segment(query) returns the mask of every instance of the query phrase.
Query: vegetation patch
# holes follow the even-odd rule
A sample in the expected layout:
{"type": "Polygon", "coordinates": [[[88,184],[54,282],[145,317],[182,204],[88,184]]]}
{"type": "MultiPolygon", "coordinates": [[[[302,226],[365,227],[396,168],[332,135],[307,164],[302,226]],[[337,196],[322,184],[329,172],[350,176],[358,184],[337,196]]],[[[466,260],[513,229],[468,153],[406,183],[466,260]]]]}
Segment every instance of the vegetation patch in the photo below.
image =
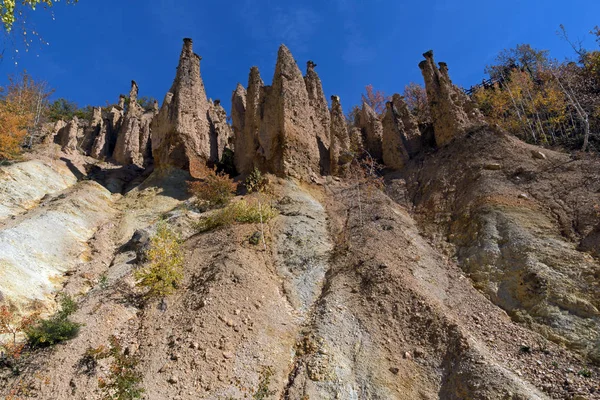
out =
{"type": "Polygon", "coordinates": [[[228,226],[237,223],[256,223],[267,222],[278,215],[278,211],[270,204],[264,204],[256,197],[248,199],[244,199],[230,204],[224,208],[215,211],[209,215],[201,219],[197,225],[198,232],[206,232],[224,226],[228,226]]]}
{"type": "Polygon", "coordinates": [[[236,185],[230,177],[226,173],[222,172],[218,173],[211,169],[207,169],[205,178],[200,181],[190,182],[188,184],[190,194],[196,197],[196,205],[202,209],[212,209],[226,206],[230,202],[234,195],[236,189],[236,185]]]}
{"type": "Polygon", "coordinates": [[[160,222],[156,233],[151,239],[150,246],[147,253],[148,265],[134,272],[137,282],[137,286],[145,290],[145,295],[147,299],[163,298],[173,293],[183,279],[183,270],[184,256],[181,241],[179,237],[174,231],[169,228],[165,222],[160,222]]]}
{"type": "Polygon", "coordinates": [[[73,338],[77,336],[82,325],[72,321],[68,318],[78,309],[77,304],[69,295],[62,295],[60,301],[60,310],[50,318],[46,319],[41,319],[24,330],[31,348],[42,347],[47,347],[73,338]]]}

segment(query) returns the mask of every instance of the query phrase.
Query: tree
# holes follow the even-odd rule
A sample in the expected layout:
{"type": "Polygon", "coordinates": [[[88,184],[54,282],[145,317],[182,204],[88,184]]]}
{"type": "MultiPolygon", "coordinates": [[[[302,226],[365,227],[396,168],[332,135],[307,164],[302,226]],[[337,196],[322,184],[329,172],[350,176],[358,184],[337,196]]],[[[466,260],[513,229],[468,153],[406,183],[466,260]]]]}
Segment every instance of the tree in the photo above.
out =
{"type": "Polygon", "coordinates": [[[499,80],[505,79],[508,74],[514,69],[520,69],[526,71],[536,79],[539,72],[549,66],[551,62],[548,50],[539,50],[535,49],[528,44],[518,44],[515,48],[505,49],[499,52],[495,60],[495,64],[486,66],[485,71],[492,79],[499,80]]]}
{"type": "Polygon", "coordinates": [[[362,94],[362,101],[366,103],[380,116],[384,114],[386,110],[386,102],[391,100],[391,97],[386,95],[383,91],[375,90],[374,89],[372,84],[365,86],[366,94],[362,94]]]}
{"type": "Polygon", "coordinates": [[[0,307],[0,335],[8,335],[10,339],[6,342],[0,342],[0,348],[4,349],[9,362],[14,362],[20,358],[24,345],[17,342],[17,335],[29,329],[39,318],[39,313],[34,313],[27,317],[19,316],[9,307],[4,305],[0,307]]]}
{"type": "Polygon", "coordinates": [[[147,256],[149,263],[146,267],[135,271],[135,277],[138,281],[137,285],[147,290],[145,294],[147,299],[162,298],[173,293],[183,279],[184,255],[182,244],[180,239],[176,233],[167,226],[165,222],[159,222],[156,234],[152,237],[147,256]]]}
{"type": "MultiPolygon", "coordinates": [[[[22,17],[27,10],[36,10],[37,6],[41,4],[46,8],[51,7],[60,0],[3,0],[2,5],[0,5],[0,19],[6,32],[10,33],[16,20],[16,16],[22,17]]],[[[78,2],[78,0],[67,0],[66,4],[73,4],[78,2]]]]}
{"type": "Polygon", "coordinates": [[[90,105],[80,108],[76,103],[63,98],[59,98],[50,104],[48,108],[48,119],[53,122],[61,120],[68,121],[72,119],[76,115],[79,119],[90,120],[92,116],[93,109],[90,105]]]}
{"type": "Polygon", "coordinates": [[[33,118],[32,114],[24,111],[16,104],[9,100],[1,99],[0,102],[0,163],[11,160],[17,159],[20,155],[22,151],[22,146],[27,135],[27,128],[32,125],[33,118]]]}
{"type": "Polygon", "coordinates": [[[419,123],[426,123],[431,122],[431,117],[425,88],[421,85],[417,83],[412,82],[405,86],[403,97],[407,104],[409,109],[416,118],[419,123]]]}

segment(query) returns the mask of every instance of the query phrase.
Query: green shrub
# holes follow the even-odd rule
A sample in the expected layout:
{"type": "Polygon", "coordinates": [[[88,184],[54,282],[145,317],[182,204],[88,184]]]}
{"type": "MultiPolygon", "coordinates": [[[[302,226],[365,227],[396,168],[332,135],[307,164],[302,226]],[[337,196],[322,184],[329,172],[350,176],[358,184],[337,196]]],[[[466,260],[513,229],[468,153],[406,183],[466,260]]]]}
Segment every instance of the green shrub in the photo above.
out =
{"type": "Polygon", "coordinates": [[[147,253],[148,265],[134,272],[135,277],[138,281],[137,286],[146,290],[146,298],[161,298],[173,293],[183,279],[183,269],[184,257],[181,242],[177,234],[170,229],[163,221],[158,226],[157,232],[151,239],[149,249],[147,253]]]}
{"type": "Polygon", "coordinates": [[[229,204],[227,207],[216,211],[204,218],[198,223],[197,228],[200,232],[204,232],[212,230],[222,226],[227,226],[236,223],[260,223],[262,213],[262,222],[266,222],[278,215],[277,210],[269,204],[262,204],[258,199],[244,200],[229,204]]]}
{"type": "Polygon", "coordinates": [[[246,177],[245,184],[247,189],[249,193],[256,192],[265,192],[267,188],[269,183],[268,179],[264,176],[262,174],[257,168],[254,168],[252,172],[246,177]]]}
{"type": "Polygon", "coordinates": [[[145,390],[139,386],[142,380],[141,374],[135,370],[140,359],[124,352],[120,343],[116,337],[111,336],[109,350],[103,347],[96,349],[88,349],[86,356],[94,359],[94,360],[112,357],[113,358],[107,379],[99,378],[98,382],[103,395],[103,400],[131,400],[140,398],[145,390]]]}
{"type": "Polygon", "coordinates": [[[278,392],[268,389],[271,383],[271,379],[273,375],[273,369],[270,367],[264,367],[260,374],[260,379],[258,387],[254,393],[252,398],[256,400],[262,400],[267,399],[276,394],[278,392]]]}
{"type": "Polygon", "coordinates": [[[190,193],[196,197],[198,206],[210,209],[226,206],[232,199],[236,189],[236,185],[230,177],[225,172],[217,173],[211,169],[207,169],[206,175],[202,181],[192,182],[188,183],[190,193]]]}
{"type": "Polygon", "coordinates": [[[27,328],[25,331],[29,344],[33,347],[47,347],[76,337],[80,330],[81,324],[70,321],[68,317],[77,310],[77,303],[68,295],[61,296],[61,307],[59,311],[49,319],[42,319],[35,324],[27,328]]]}

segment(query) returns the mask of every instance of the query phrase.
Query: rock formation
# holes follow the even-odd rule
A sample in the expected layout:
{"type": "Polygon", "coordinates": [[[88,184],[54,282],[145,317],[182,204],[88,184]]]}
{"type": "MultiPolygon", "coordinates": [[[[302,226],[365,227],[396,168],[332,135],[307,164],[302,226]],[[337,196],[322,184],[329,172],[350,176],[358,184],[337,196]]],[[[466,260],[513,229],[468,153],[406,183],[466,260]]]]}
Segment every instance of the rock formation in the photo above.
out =
{"type": "Polygon", "coordinates": [[[330,171],[332,175],[341,176],[345,176],[347,171],[349,162],[351,161],[350,148],[350,139],[345,118],[340,101],[339,97],[335,95],[331,97],[332,102],[330,124],[330,171]]]}
{"type": "Polygon", "coordinates": [[[214,104],[211,104],[208,111],[208,116],[210,127],[210,143],[211,145],[209,161],[216,164],[222,160],[225,149],[227,148],[231,149],[233,146],[233,134],[231,126],[227,122],[227,113],[221,105],[219,100],[215,100],[214,104]]]}
{"type": "MultiPolygon", "coordinates": [[[[99,132],[94,141],[90,154],[93,157],[99,159],[105,159],[111,156],[116,143],[116,136],[120,129],[123,116],[123,109],[118,107],[112,107],[103,117],[103,121],[99,132]]],[[[121,95],[119,104],[122,98],[123,102],[125,98],[121,95]]]]}
{"type": "Polygon", "coordinates": [[[446,145],[456,137],[462,135],[468,130],[482,123],[482,119],[481,114],[472,102],[459,88],[452,84],[448,74],[447,63],[439,62],[439,68],[436,67],[433,57],[433,52],[429,51],[423,54],[425,60],[419,63],[425,83],[427,96],[433,121],[435,134],[436,143],[439,147],[446,145]]]}
{"type": "Polygon", "coordinates": [[[188,170],[191,163],[204,163],[210,159],[211,150],[210,137],[210,124],[207,116],[210,105],[207,99],[203,82],[200,73],[200,63],[201,57],[193,52],[193,44],[191,39],[185,39],[179,62],[175,79],[170,90],[166,95],[160,111],[152,123],[152,152],[154,157],[155,165],[159,168],[170,166],[188,170]]]}
{"type": "Polygon", "coordinates": [[[382,143],[383,129],[382,124],[374,110],[365,102],[363,102],[361,111],[357,115],[358,118],[357,125],[361,130],[364,141],[364,147],[375,160],[382,160],[382,143]]]}
{"type": "Polygon", "coordinates": [[[288,48],[282,45],[279,50],[272,86],[263,88],[264,102],[263,117],[261,121],[258,137],[259,148],[258,152],[259,165],[267,171],[280,175],[290,176],[306,180],[320,172],[321,153],[319,147],[317,136],[315,121],[317,117],[311,105],[303,76],[288,48]]]}
{"type": "Polygon", "coordinates": [[[93,107],[91,121],[83,127],[83,135],[80,147],[84,154],[89,155],[91,154],[95,140],[101,131],[103,123],[102,116],[102,107],[93,107]]]}
{"type": "Polygon", "coordinates": [[[307,73],[304,78],[309,99],[310,104],[316,117],[313,121],[314,128],[318,142],[321,160],[320,164],[321,174],[325,175],[329,173],[330,163],[329,151],[330,147],[330,114],[326,98],[323,90],[321,81],[315,70],[316,64],[312,61],[307,61],[307,73]]]}
{"type": "Polygon", "coordinates": [[[232,103],[231,110],[232,129],[233,135],[233,147],[235,148],[236,143],[239,137],[240,139],[244,133],[245,126],[246,100],[247,94],[246,90],[242,84],[238,83],[236,90],[232,94],[231,105],[232,103]]]}
{"type": "Polygon", "coordinates": [[[72,120],[67,123],[65,127],[60,130],[55,137],[54,141],[61,146],[62,151],[66,153],[73,153],[77,151],[79,126],[79,119],[75,116],[72,120]]]}
{"type": "MultiPolygon", "coordinates": [[[[245,105],[243,129],[239,134],[236,131],[235,142],[235,149],[234,160],[237,171],[242,174],[249,173],[254,167],[254,163],[258,146],[258,134],[261,116],[260,110],[261,92],[264,85],[259,72],[258,68],[254,66],[250,70],[248,82],[248,86],[244,102],[245,105]]],[[[242,124],[234,120],[234,128],[242,124]]],[[[235,108],[232,104],[232,119],[233,117],[235,108]]]]}
{"type": "Polygon", "coordinates": [[[129,99],[129,103],[123,119],[123,122],[119,131],[113,155],[113,159],[118,163],[125,165],[138,163],[140,156],[140,138],[142,130],[141,123],[142,116],[144,112],[143,108],[137,103],[138,91],[138,86],[136,82],[132,80],[129,99]]]}
{"type": "Polygon", "coordinates": [[[406,137],[404,125],[392,101],[386,102],[386,113],[382,123],[383,127],[382,156],[384,164],[391,169],[400,169],[407,163],[410,157],[407,150],[408,146],[408,141],[406,137]]]}
{"type": "Polygon", "coordinates": [[[398,115],[404,126],[404,132],[407,142],[406,149],[411,158],[421,151],[423,146],[422,142],[421,133],[418,125],[418,121],[410,111],[407,104],[404,100],[402,95],[396,94],[392,95],[392,102],[398,115]]]}

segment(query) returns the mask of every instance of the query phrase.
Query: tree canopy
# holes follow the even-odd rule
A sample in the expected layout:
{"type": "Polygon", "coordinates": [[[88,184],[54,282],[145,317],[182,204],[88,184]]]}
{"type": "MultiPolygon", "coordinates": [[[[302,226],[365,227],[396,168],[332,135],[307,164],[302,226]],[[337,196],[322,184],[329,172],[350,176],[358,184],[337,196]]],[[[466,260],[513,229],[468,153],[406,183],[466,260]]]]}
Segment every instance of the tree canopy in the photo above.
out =
{"type": "MultiPolygon", "coordinates": [[[[9,33],[17,19],[24,15],[25,12],[29,10],[35,10],[39,5],[43,5],[45,7],[52,7],[55,3],[59,3],[61,0],[2,0],[0,7],[0,20],[1,20],[5,31],[9,33]]],[[[66,0],[66,4],[73,4],[78,2],[78,0],[66,0]]]]}

